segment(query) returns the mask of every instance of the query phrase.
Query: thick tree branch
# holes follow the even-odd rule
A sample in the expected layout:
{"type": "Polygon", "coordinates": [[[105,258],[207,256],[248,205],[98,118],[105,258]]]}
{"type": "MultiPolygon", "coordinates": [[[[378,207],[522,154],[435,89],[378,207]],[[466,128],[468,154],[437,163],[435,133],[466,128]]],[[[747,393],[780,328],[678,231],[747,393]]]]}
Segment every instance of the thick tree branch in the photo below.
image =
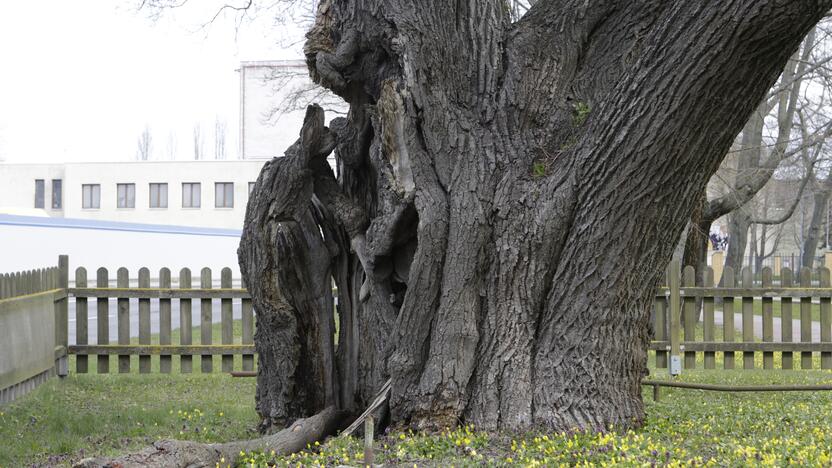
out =
{"type": "Polygon", "coordinates": [[[186,441],[166,440],[157,442],[151,447],[140,452],[113,458],[96,458],[86,459],[76,464],[74,468],[180,468],[226,466],[234,466],[239,458],[241,452],[261,451],[267,453],[274,451],[276,455],[287,455],[305,449],[307,445],[333,434],[344,425],[347,414],[338,411],[333,407],[329,407],[314,416],[297,421],[287,428],[274,434],[257,439],[237,441],[219,444],[205,444],[186,441]]]}

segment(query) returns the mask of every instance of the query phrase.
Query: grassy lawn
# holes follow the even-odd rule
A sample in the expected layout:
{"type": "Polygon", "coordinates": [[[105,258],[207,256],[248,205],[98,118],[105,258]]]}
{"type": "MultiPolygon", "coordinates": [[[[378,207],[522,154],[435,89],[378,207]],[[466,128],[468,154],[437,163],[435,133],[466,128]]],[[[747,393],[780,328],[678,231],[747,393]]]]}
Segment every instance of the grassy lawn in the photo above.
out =
{"type": "Polygon", "coordinates": [[[84,375],[72,374],[63,380],[53,379],[28,395],[0,409],[0,467],[9,468],[33,465],[44,466],[71,464],[86,456],[117,453],[142,448],[160,438],[176,438],[212,442],[251,437],[257,420],[253,407],[255,379],[236,379],[222,374],[206,375],[134,375],[84,375]]]}
{"type": "MultiPolygon", "coordinates": [[[[488,434],[470,427],[429,436],[409,433],[391,433],[378,443],[381,447],[375,459],[398,466],[585,466],[671,466],[694,465],[737,466],[829,466],[832,460],[832,430],[829,424],[832,393],[732,394],[687,390],[663,389],[662,399],[654,404],[648,391],[644,391],[647,415],[646,425],[640,430],[621,433],[595,434],[578,432],[566,433],[488,434]]],[[[267,462],[280,466],[348,464],[363,459],[361,443],[358,439],[331,439],[319,447],[290,457],[274,458],[258,454],[249,454],[249,458],[262,466],[267,462]]],[[[685,374],[683,380],[692,382],[749,384],[756,383],[832,383],[830,372],[692,371],[685,374]]]]}
{"type": "MultiPolygon", "coordinates": [[[[662,400],[653,403],[651,389],[644,388],[647,424],[637,431],[602,434],[571,433],[484,433],[471,426],[432,435],[393,432],[380,437],[375,461],[400,466],[572,466],[586,462],[590,466],[654,466],[697,465],[738,466],[761,465],[832,466],[832,392],[750,393],[731,394],[679,389],[662,389],[662,400]]],[[[68,465],[86,456],[118,453],[139,449],[162,437],[211,442],[253,437],[257,418],[253,409],[255,379],[234,379],[220,373],[200,375],[198,359],[194,363],[195,374],[179,375],[175,357],[173,375],[137,375],[138,362],[134,361],[131,375],[74,375],[62,380],[54,379],[23,398],[0,409],[0,467],[68,465]]],[[[832,383],[832,371],[702,370],[702,353],[698,355],[697,370],[685,370],[680,380],[687,382],[746,384],[799,384],[832,383]]],[[[264,454],[247,454],[246,458],[256,466],[360,465],[363,451],[360,439],[335,438],[294,456],[277,458],[264,454]]],[[[651,367],[651,379],[668,379],[667,370],[651,367]]],[[[717,368],[722,366],[722,357],[717,354],[717,368]]],[[[762,356],[758,352],[757,365],[762,367],[762,356]]],[[[780,355],[775,355],[775,365],[780,365],[780,355]]],[[[158,358],[153,359],[154,370],[158,368],[158,358]]],[[[737,366],[743,362],[738,353],[737,366]]],[[[117,371],[113,357],[112,370],[117,371]]]]}

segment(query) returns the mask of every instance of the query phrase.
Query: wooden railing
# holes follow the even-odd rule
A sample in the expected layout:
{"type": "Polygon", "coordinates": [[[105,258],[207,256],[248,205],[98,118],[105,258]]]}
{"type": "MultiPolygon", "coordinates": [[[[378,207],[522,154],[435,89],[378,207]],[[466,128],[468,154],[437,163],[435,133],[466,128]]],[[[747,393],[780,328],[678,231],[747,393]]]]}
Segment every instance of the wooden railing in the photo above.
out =
{"type": "Polygon", "coordinates": [[[750,268],[743,269],[739,284],[735,284],[735,273],[729,268],[725,268],[722,288],[714,286],[712,269],[705,270],[703,285],[697,287],[695,271],[687,266],[681,279],[679,265],[675,262],[668,268],[668,286],[658,289],[654,307],[653,326],[654,338],[649,347],[656,355],[656,368],[671,368],[671,374],[678,374],[683,368],[692,369],[697,366],[697,355],[701,356],[704,369],[716,369],[718,356],[722,358],[722,368],[731,369],[737,366],[735,353],[740,352],[743,369],[755,369],[755,357],[762,355],[762,368],[795,369],[794,354],[799,353],[800,369],[813,369],[815,355],[819,353],[821,369],[832,369],[832,291],[829,269],[821,268],[813,271],[805,267],[799,271],[797,278],[789,268],[783,268],[777,285],[774,281],[770,267],[763,269],[761,283],[755,283],[750,268]],[[780,339],[775,342],[775,323],[779,324],[780,339]],[[779,306],[779,319],[774,317],[774,305],[779,306]],[[717,313],[721,319],[721,328],[716,323],[717,313]],[[736,327],[736,316],[741,317],[740,326],[736,327]],[[701,323],[701,339],[697,333],[697,328],[701,323]],[[817,311],[817,320],[813,319],[813,310],[817,311]],[[799,330],[799,337],[795,338],[794,330],[799,330]],[[717,339],[717,332],[721,332],[721,339],[717,339]],[[817,339],[812,335],[817,328],[817,339]],[[799,326],[793,327],[796,319],[799,326]],[[699,316],[701,301],[701,321],[699,316]]]}
{"type": "Polygon", "coordinates": [[[89,372],[88,356],[96,355],[97,373],[110,372],[110,355],[118,355],[118,371],[122,373],[131,372],[131,356],[139,355],[138,373],[151,373],[151,360],[158,356],[160,373],[171,373],[174,356],[178,356],[180,373],[193,372],[193,356],[199,356],[201,372],[208,373],[214,371],[213,356],[221,356],[221,372],[234,371],[234,355],[242,355],[241,366],[243,371],[253,371],[255,350],[253,342],[254,320],[250,297],[245,288],[232,288],[232,271],[228,268],[222,269],[220,288],[213,288],[212,270],[204,267],[200,273],[199,288],[192,288],[191,270],[184,268],[179,273],[178,288],[171,288],[171,272],[167,267],[160,270],[155,285],[151,287],[150,271],[146,268],[139,269],[137,287],[131,287],[129,270],[120,267],[116,273],[116,288],[110,287],[109,271],[105,268],[97,269],[95,287],[89,287],[86,269],[78,268],[75,273],[75,287],[68,289],[68,294],[75,298],[76,343],[68,347],[69,353],[76,356],[76,373],[89,372]],[[94,301],[96,318],[96,344],[88,343],[90,301],[94,301]],[[111,337],[109,319],[110,301],[113,297],[117,302],[117,337],[111,337]],[[220,343],[214,343],[214,298],[220,300],[220,343]],[[234,337],[233,314],[234,301],[240,301],[241,315],[241,336],[234,337]],[[179,309],[178,343],[172,341],[172,310],[173,300],[179,309]],[[158,334],[151,336],[151,305],[157,312],[158,334]],[[131,318],[138,314],[138,340],[131,338],[131,318]],[[198,304],[198,323],[193,323],[193,303],[198,304]],[[192,330],[198,324],[199,340],[194,340],[192,330]],[[137,311],[132,309],[130,299],[138,299],[137,311]]]}
{"type": "MultiPolygon", "coordinates": [[[[194,355],[198,358],[201,372],[214,372],[214,357],[219,355],[221,372],[241,371],[250,375],[255,368],[254,321],[251,299],[243,283],[235,288],[230,268],[221,270],[219,288],[215,287],[211,269],[202,268],[197,286],[188,268],[182,269],[174,283],[169,268],[162,268],[152,281],[149,269],[141,268],[133,281],[127,268],[118,268],[114,284],[107,269],[99,268],[93,283],[84,268],[78,268],[71,288],[68,276],[68,258],[61,255],[58,267],[0,276],[0,401],[7,401],[50,375],[67,375],[67,355],[75,355],[75,372],[90,372],[90,356],[94,357],[97,373],[110,373],[111,356],[115,355],[119,373],[132,372],[131,356],[138,356],[138,373],[172,372],[176,362],[181,373],[193,372],[194,355]],[[74,342],[69,345],[68,301],[74,297],[74,342]],[[114,334],[110,329],[110,300],[116,301],[114,334]],[[234,307],[240,310],[238,333],[234,335],[234,307]],[[95,331],[89,328],[94,319],[95,331]]],[[[832,369],[832,286],[828,269],[802,269],[796,274],[783,267],[777,279],[768,268],[763,270],[761,281],[756,284],[749,269],[744,269],[738,282],[730,268],[723,271],[724,283],[716,287],[711,269],[706,270],[701,285],[697,285],[695,272],[688,266],[681,275],[677,263],[669,266],[667,286],[658,288],[654,303],[653,338],[649,346],[657,368],[670,368],[672,375],[701,365],[705,369],[725,368],[812,369],[818,356],[820,369],[832,369]]]]}
{"type": "Polygon", "coordinates": [[[58,267],[54,267],[0,275],[0,403],[6,403],[32,390],[53,375],[67,375],[66,363],[67,347],[65,330],[67,307],[67,296],[66,292],[68,259],[61,255],[58,267]]]}

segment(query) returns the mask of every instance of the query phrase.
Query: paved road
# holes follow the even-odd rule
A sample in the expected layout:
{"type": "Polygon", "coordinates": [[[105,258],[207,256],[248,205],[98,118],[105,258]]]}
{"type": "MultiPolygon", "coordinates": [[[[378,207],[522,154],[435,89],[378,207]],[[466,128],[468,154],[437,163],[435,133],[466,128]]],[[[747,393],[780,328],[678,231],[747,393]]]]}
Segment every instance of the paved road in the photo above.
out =
{"type": "MultiPolygon", "coordinates": [[[[773,341],[778,342],[782,341],[781,324],[781,319],[777,317],[773,317],[774,336],[773,341]]],[[[762,338],[763,328],[762,316],[758,315],[754,315],[754,335],[758,338],[762,338]]],[[[735,332],[738,340],[741,340],[742,320],[742,314],[735,312],[734,317],[734,322],[735,332]]],[[[793,320],[792,329],[793,334],[792,341],[797,342],[801,342],[800,329],[800,320],[793,320]]],[[[812,321],[812,342],[820,342],[820,330],[821,332],[820,322],[812,321]]],[[[721,327],[724,322],[722,311],[714,311],[714,324],[721,327]]]]}

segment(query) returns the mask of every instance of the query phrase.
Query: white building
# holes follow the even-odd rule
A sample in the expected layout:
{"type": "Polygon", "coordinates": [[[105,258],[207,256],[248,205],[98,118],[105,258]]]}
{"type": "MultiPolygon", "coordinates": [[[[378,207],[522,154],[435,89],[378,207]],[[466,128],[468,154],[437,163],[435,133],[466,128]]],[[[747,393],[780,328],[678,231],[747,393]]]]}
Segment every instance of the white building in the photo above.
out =
{"type": "Polygon", "coordinates": [[[287,148],[297,140],[307,105],[316,101],[326,109],[328,120],[343,114],[346,108],[340,100],[311,82],[304,61],[241,62],[240,70],[240,160],[158,161],[132,161],[48,164],[0,163],[0,273],[51,265],[58,254],[69,254],[72,268],[81,265],[93,270],[99,266],[126,266],[133,274],[141,265],[156,271],[163,266],[171,268],[232,267],[237,276],[236,253],[250,191],[264,163],[273,157],[282,156],[287,148]]]}
{"type": "Polygon", "coordinates": [[[239,161],[148,161],[42,164],[18,164],[0,163],[0,212],[11,214],[25,214],[86,220],[116,221],[146,224],[219,228],[241,230],[250,188],[256,180],[265,160],[239,161]]]}

